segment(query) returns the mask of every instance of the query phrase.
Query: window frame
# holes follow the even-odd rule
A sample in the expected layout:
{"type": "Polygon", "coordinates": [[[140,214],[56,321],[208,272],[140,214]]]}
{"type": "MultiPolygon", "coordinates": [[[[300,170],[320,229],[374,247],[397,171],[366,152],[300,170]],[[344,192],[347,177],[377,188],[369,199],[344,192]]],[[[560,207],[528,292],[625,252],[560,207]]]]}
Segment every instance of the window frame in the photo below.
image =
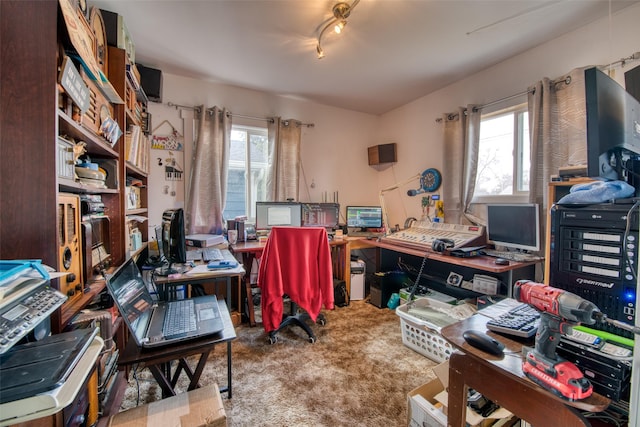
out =
{"type": "MultiPolygon", "coordinates": [[[[474,195],[471,203],[476,204],[505,203],[525,203],[529,201],[529,190],[524,191],[520,190],[524,176],[519,171],[523,169],[524,155],[524,129],[528,129],[528,123],[524,122],[525,115],[528,119],[528,108],[527,103],[518,103],[518,104],[503,108],[498,109],[481,115],[480,126],[482,126],[482,122],[486,120],[494,119],[501,116],[513,114],[513,126],[514,133],[512,149],[513,160],[512,173],[513,178],[512,183],[513,193],[506,195],[474,195]]],[[[529,156],[530,154],[531,145],[529,141],[529,156]]]]}

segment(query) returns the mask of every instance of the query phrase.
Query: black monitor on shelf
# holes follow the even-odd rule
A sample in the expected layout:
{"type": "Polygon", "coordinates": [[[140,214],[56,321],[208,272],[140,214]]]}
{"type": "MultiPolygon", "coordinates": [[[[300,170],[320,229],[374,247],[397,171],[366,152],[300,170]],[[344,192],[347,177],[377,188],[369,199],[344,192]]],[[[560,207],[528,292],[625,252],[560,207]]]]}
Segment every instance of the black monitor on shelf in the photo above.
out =
{"type": "Polygon", "coordinates": [[[302,203],[302,226],[309,227],[323,227],[332,230],[337,228],[339,223],[339,215],[340,205],[337,203],[302,203]]]}
{"type": "Polygon", "coordinates": [[[529,251],[536,252],[541,249],[540,236],[540,209],[538,204],[489,204],[487,207],[487,242],[493,244],[497,247],[502,247],[506,250],[529,251]]]}
{"type": "Polygon", "coordinates": [[[366,231],[369,229],[378,229],[383,227],[383,214],[381,206],[347,206],[346,210],[347,228],[357,228],[362,231],[366,231]]]}
{"type": "Polygon", "coordinates": [[[162,240],[158,242],[162,247],[161,251],[169,265],[158,269],[157,274],[165,276],[179,272],[172,265],[177,263],[182,264],[186,263],[186,249],[184,213],[182,208],[165,210],[162,217],[162,240]]]}
{"type": "Polygon", "coordinates": [[[302,204],[295,202],[256,202],[256,230],[269,230],[275,226],[295,226],[300,227],[302,224],[302,204]]]}
{"type": "Polygon", "coordinates": [[[640,163],[640,102],[636,99],[614,80],[595,67],[585,70],[586,125],[587,129],[587,173],[589,177],[611,180],[623,180],[636,188],[636,195],[639,189],[640,163]]]}

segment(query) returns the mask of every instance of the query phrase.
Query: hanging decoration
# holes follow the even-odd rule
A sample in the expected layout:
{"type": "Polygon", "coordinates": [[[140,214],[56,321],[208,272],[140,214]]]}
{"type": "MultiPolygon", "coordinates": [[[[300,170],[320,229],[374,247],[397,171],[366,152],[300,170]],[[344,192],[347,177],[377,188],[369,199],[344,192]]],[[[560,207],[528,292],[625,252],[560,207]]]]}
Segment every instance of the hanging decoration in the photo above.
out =
{"type": "Polygon", "coordinates": [[[183,137],[168,120],[164,120],[152,131],[151,144],[152,142],[151,149],[158,149],[178,151],[182,151],[184,146],[184,139],[183,137]],[[157,130],[165,124],[171,127],[171,132],[167,134],[158,134],[157,130]]]}

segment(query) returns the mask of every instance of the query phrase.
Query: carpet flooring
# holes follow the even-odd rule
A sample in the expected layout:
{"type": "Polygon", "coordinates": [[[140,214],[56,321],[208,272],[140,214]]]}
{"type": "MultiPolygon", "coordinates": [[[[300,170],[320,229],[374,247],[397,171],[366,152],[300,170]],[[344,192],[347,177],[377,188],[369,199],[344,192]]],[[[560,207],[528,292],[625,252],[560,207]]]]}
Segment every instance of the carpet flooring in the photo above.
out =
{"type": "MultiPolygon", "coordinates": [[[[378,308],[364,301],[352,301],[351,305],[324,312],[327,320],[326,326],[313,325],[318,340],[313,344],[308,342],[302,329],[292,326],[278,333],[278,341],[271,346],[260,323],[256,328],[243,325],[236,327],[237,339],[232,343],[233,365],[233,398],[222,395],[229,426],[407,426],[407,393],[414,388],[436,377],[431,368],[438,364],[403,345],[399,317],[392,310],[378,308]]],[[[140,367],[130,375],[121,410],[161,399],[160,390],[147,369],[140,367]]],[[[221,345],[211,354],[199,385],[215,383],[226,385],[226,346],[221,345]]],[[[183,376],[176,386],[179,391],[186,390],[187,379],[183,376]]]]}

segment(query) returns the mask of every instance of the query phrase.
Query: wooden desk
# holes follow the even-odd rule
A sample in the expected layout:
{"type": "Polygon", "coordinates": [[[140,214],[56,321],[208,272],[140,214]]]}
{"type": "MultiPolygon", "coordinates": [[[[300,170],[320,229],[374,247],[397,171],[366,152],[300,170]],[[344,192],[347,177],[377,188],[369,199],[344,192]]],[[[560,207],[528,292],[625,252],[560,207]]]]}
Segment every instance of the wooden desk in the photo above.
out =
{"type": "MultiPolygon", "coordinates": [[[[217,284],[218,281],[225,281],[226,285],[226,302],[229,309],[232,307],[231,290],[231,281],[235,278],[238,282],[238,286],[245,275],[245,268],[241,264],[232,269],[207,270],[197,274],[193,274],[188,271],[184,273],[167,276],[155,276],[154,282],[158,288],[159,300],[170,300],[170,288],[182,285],[213,283],[217,284]]],[[[225,258],[235,259],[228,250],[224,249],[222,251],[225,258]]],[[[241,311],[241,292],[239,291],[238,311],[241,311]]]]}
{"type": "Polygon", "coordinates": [[[209,355],[214,348],[216,344],[227,343],[227,387],[220,387],[220,393],[228,392],[228,398],[232,398],[232,362],[231,341],[236,338],[236,333],[232,323],[228,309],[223,299],[218,302],[225,329],[221,332],[207,337],[186,341],[182,343],[155,348],[139,348],[133,339],[129,340],[124,350],[119,354],[118,365],[127,366],[142,363],[149,369],[162,390],[163,398],[176,395],[175,386],[183,371],[190,380],[188,391],[199,387],[199,380],[207,361],[209,355]],[[191,369],[187,363],[186,358],[193,355],[200,355],[195,371],[191,369]],[[172,368],[173,362],[178,362],[173,373],[172,368]]]}
{"type": "MultiPolygon", "coordinates": [[[[427,257],[428,261],[435,262],[432,266],[438,268],[430,268],[431,271],[438,271],[443,274],[445,279],[451,270],[457,267],[460,273],[476,273],[485,274],[489,273],[496,276],[503,282],[507,283],[507,296],[512,298],[512,286],[515,281],[521,279],[533,279],[535,275],[535,264],[543,261],[527,262],[520,262],[510,261],[508,265],[499,265],[495,264],[495,258],[483,255],[479,256],[465,258],[453,256],[426,250],[420,250],[377,240],[366,240],[367,244],[371,247],[378,247],[379,249],[397,252],[421,258],[427,257]]],[[[386,257],[379,255],[382,262],[379,266],[382,271],[389,271],[397,268],[395,258],[392,263],[385,262],[386,257]]],[[[473,277],[465,277],[465,280],[471,280],[473,277]]]]}
{"type": "MultiPolygon", "coordinates": [[[[250,277],[253,261],[260,256],[264,248],[265,244],[258,241],[246,241],[244,242],[239,242],[230,246],[232,252],[241,256],[244,269],[246,273],[243,277],[245,290],[247,301],[247,312],[250,326],[256,326],[255,315],[253,304],[251,300],[251,284],[250,277]]],[[[334,277],[342,278],[347,284],[348,291],[350,291],[350,252],[348,244],[349,240],[344,238],[331,240],[330,245],[332,252],[332,264],[334,277]]]]}
{"type": "Polygon", "coordinates": [[[468,388],[472,388],[521,418],[536,426],[553,425],[566,427],[573,426],[590,426],[589,422],[575,409],[597,412],[603,411],[610,403],[609,399],[595,393],[587,399],[574,402],[569,402],[545,390],[527,378],[522,371],[521,342],[487,331],[486,324],[489,318],[478,314],[443,328],[441,332],[443,337],[464,353],[454,352],[449,361],[448,426],[465,427],[468,388]],[[483,331],[505,344],[505,353],[501,356],[494,356],[477,349],[467,344],[462,335],[468,329],[483,331]]]}

